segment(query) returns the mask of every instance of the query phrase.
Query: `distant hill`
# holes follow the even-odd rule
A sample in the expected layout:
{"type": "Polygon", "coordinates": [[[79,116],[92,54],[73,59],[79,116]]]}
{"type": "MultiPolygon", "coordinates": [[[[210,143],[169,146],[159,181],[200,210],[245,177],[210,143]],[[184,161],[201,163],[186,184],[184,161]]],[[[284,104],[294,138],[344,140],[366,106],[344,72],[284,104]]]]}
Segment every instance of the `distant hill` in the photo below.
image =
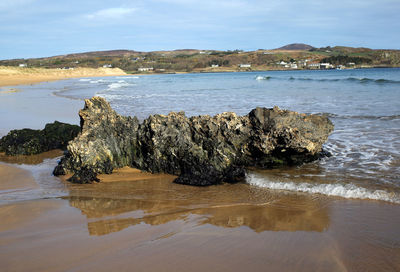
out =
{"type": "Polygon", "coordinates": [[[76,53],[64,55],[57,56],[51,57],[54,58],[70,58],[75,57],[79,58],[96,57],[106,57],[104,56],[112,57],[116,57],[136,54],[141,52],[130,50],[108,50],[106,51],[96,51],[90,52],[76,53]]]}
{"type": "Polygon", "coordinates": [[[294,44],[289,44],[279,48],[276,49],[278,50],[309,50],[314,48],[315,47],[306,44],[300,43],[292,43],[294,44]]]}
{"type": "Polygon", "coordinates": [[[400,67],[400,50],[389,50],[347,47],[343,46],[330,46],[315,48],[306,44],[294,43],[272,50],[261,50],[253,51],[231,50],[226,51],[214,50],[183,49],[164,51],[141,52],[133,50],[114,50],[78,53],[42,58],[5,60],[0,60],[0,66],[13,66],[70,69],[81,68],[116,67],[130,73],[164,73],[187,72],[214,72],[251,70],[256,71],[291,69],[315,69],[306,65],[309,60],[314,64],[324,62],[328,62],[335,65],[345,65],[349,63],[355,63],[350,68],[373,67],[400,67]],[[296,62],[297,66],[282,65],[281,63],[292,63],[296,62]],[[242,64],[249,64],[243,69],[242,64]]]}

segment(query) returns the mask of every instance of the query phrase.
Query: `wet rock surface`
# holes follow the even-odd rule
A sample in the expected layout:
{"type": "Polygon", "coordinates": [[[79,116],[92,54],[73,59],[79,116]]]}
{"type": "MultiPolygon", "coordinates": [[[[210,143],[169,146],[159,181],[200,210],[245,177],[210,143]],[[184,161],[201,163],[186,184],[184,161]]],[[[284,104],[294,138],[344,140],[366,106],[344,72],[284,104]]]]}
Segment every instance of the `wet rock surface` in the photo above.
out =
{"type": "Polygon", "coordinates": [[[68,142],[76,137],[80,131],[80,127],[76,125],[72,125],[55,121],[56,122],[47,124],[43,130],[23,129],[10,131],[7,135],[0,139],[0,152],[4,152],[8,155],[14,156],[15,155],[33,155],[55,149],[66,149],[68,142]]]}
{"type": "Polygon", "coordinates": [[[245,167],[273,168],[288,165],[296,165],[317,159],[324,154],[322,146],[333,129],[333,125],[327,117],[314,115],[307,115],[279,109],[255,108],[248,115],[239,116],[234,113],[222,113],[215,116],[196,116],[188,118],[183,112],[164,115],[151,115],[140,124],[136,117],[127,117],[117,114],[104,99],[96,97],[85,101],[85,106],[79,113],[81,120],[81,133],[67,145],[68,151],[54,171],[55,176],[73,172],[72,181],[83,183],[97,181],[96,175],[100,173],[112,173],[113,169],[128,166],[155,173],[161,172],[177,175],[176,183],[204,186],[228,182],[235,182],[245,179],[245,167]]]}

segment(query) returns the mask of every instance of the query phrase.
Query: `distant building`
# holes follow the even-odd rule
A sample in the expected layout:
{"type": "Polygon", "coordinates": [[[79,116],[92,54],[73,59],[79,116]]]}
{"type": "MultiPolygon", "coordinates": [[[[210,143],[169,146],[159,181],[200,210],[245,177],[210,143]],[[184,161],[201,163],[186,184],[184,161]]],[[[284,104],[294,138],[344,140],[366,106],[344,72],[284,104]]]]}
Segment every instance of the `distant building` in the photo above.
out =
{"type": "Polygon", "coordinates": [[[19,67],[27,67],[27,64],[25,63],[21,64],[19,64],[19,67]]]}
{"type": "Polygon", "coordinates": [[[211,66],[212,68],[216,68],[220,66],[217,64],[212,64],[211,66]]]}
{"type": "Polygon", "coordinates": [[[311,63],[307,65],[310,69],[320,69],[320,63],[311,63]]]}
{"type": "Polygon", "coordinates": [[[303,67],[306,66],[307,66],[307,62],[310,60],[306,59],[304,60],[300,60],[298,61],[298,65],[303,67]]]}
{"type": "Polygon", "coordinates": [[[320,69],[330,69],[334,68],[332,64],[328,63],[320,63],[320,69]]]}
{"type": "Polygon", "coordinates": [[[137,71],[142,72],[153,71],[153,67],[142,67],[137,69],[139,70],[137,71]]]}
{"type": "Polygon", "coordinates": [[[251,64],[239,64],[239,67],[242,68],[251,68],[251,64]]]}
{"type": "Polygon", "coordinates": [[[105,64],[104,63],[103,68],[112,68],[112,65],[110,64],[105,64]]]}

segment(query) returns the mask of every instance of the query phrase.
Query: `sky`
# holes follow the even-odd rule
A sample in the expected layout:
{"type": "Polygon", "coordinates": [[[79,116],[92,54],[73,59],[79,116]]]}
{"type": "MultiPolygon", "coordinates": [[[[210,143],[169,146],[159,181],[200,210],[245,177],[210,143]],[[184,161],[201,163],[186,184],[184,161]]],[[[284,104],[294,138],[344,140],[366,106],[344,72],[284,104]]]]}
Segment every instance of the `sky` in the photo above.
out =
{"type": "Polygon", "coordinates": [[[337,0],[333,1],[315,0],[146,0],[107,0],[0,0],[0,59],[43,57],[82,52],[119,49],[146,51],[186,49],[244,50],[271,49],[292,43],[305,43],[316,47],[333,46],[338,45],[379,49],[400,49],[400,0],[337,0]]]}

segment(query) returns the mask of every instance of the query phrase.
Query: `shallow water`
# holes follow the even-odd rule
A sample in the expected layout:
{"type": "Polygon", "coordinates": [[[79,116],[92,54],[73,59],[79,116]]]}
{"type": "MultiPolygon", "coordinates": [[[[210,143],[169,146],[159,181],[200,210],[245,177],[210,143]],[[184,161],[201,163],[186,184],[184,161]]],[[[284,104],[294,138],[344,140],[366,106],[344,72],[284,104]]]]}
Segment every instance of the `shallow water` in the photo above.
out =
{"type": "Polygon", "coordinates": [[[27,106],[27,101],[18,104],[16,116],[21,118],[12,122],[4,119],[5,127],[20,124],[26,115],[21,114],[21,109],[28,107],[24,112],[31,111],[30,120],[37,116],[38,122],[31,121],[37,128],[43,120],[54,119],[78,123],[77,109],[82,106],[83,99],[97,95],[106,98],[118,113],[126,115],[134,115],[142,120],[150,114],[166,114],[171,111],[185,111],[188,116],[203,114],[215,114],[225,111],[233,111],[239,114],[246,114],[255,107],[272,107],[276,105],[282,108],[301,112],[327,115],[333,122],[336,128],[324,146],[334,156],[301,167],[267,171],[249,172],[248,181],[253,185],[270,188],[342,196],[340,197],[379,199],[396,203],[400,203],[400,69],[359,69],[353,70],[301,71],[271,71],[265,72],[156,75],[74,79],[21,87],[25,91],[1,97],[0,104],[6,104],[5,112],[13,111],[13,103],[18,99],[36,99],[43,106],[32,109],[27,106]]]}

